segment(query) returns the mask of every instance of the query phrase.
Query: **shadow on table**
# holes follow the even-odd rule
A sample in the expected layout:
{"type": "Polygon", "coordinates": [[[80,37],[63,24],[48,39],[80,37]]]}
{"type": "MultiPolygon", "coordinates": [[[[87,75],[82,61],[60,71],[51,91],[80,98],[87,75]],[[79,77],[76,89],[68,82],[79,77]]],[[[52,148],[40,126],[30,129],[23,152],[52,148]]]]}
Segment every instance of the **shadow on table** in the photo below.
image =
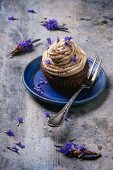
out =
{"type": "MultiPolygon", "coordinates": [[[[80,105],[76,105],[71,107],[69,112],[70,120],[66,122],[66,120],[61,127],[52,128],[48,126],[48,131],[47,133],[50,138],[54,141],[56,142],[54,143],[63,143],[69,140],[70,132],[71,122],[69,121],[73,120],[71,118],[72,115],[73,119],[74,119],[78,117],[83,116],[85,114],[91,114],[89,113],[93,110],[95,110],[102,106],[107,99],[109,95],[110,91],[110,82],[107,82],[106,88],[105,89],[103,93],[98,97],[92,101],[87,103],[87,104],[80,105]]],[[[60,109],[64,106],[58,106],[51,104],[47,104],[49,103],[42,102],[37,99],[33,97],[33,99],[41,105],[41,107],[43,107],[50,111],[52,113],[60,111],[60,109]]]]}

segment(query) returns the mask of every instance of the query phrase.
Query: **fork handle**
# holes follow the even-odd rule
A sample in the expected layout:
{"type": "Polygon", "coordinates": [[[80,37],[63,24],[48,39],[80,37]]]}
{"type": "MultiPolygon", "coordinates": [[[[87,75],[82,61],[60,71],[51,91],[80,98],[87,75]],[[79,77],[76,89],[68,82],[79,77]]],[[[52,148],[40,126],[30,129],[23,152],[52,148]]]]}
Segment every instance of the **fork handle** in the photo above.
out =
{"type": "Polygon", "coordinates": [[[74,94],[67,103],[56,115],[49,118],[48,125],[52,127],[57,127],[61,126],[64,121],[65,118],[71,106],[75,99],[78,95],[83,89],[83,88],[82,86],[79,90],[74,93],[74,94]]]}

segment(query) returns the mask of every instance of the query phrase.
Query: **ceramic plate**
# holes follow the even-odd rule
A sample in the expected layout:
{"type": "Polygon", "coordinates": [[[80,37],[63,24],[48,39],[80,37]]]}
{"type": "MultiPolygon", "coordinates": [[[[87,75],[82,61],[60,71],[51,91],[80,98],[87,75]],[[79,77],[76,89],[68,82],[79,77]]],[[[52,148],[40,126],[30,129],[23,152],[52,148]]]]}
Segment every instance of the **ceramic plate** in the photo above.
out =
{"type": "MultiPolygon", "coordinates": [[[[40,65],[42,56],[40,56],[38,57],[29,63],[26,67],[24,71],[23,77],[23,81],[25,86],[30,93],[40,100],[44,101],[45,102],[51,103],[59,105],[63,105],[66,104],[69,99],[66,97],[60,94],[54,89],[48,83],[40,86],[43,88],[44,92],[44,94],[42,94],[38,92],[34,89],[35,86],[36,88],[40,80],[40,78],[42,78],[47,81],[43,73],[40,68],[40,65]]],[[[79,104],[83,104],[88,102],[94,99],[101,94],[104,89],[105,89],[106,83],[106,75],[103,69],[101,67],[100,70],[99,74],[95,83],[89,91],[85,90],[80,93],[74,102],[73,105],[79,104]]],[[[91,65],[93,63],[93,59],[88,58],[89,65],[91,65]]]]}

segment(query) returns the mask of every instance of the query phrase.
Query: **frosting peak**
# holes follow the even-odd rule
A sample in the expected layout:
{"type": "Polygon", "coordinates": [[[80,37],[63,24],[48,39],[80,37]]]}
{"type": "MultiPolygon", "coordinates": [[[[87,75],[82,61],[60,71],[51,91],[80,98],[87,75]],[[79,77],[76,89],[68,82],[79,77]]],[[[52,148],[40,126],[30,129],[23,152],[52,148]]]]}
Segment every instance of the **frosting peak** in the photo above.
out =
{"type": "Polygon", "coordinates": [[[51,74],[56,76],[65,77],[73,75],[79,72],[83,69],[84,69],[85,64],[87,59],[86,57],[86,53],[73,41],[72,40],[70,41],[66,44],[64,39],[62,39],[58,42],[56,41],[51,45],[50,46],[48,50],[47,50],[43,53],[42,62],[44,67],[46,68],[47,72],[51,74]],[[49,61],[51,62],[46,62],[49,61]]]}

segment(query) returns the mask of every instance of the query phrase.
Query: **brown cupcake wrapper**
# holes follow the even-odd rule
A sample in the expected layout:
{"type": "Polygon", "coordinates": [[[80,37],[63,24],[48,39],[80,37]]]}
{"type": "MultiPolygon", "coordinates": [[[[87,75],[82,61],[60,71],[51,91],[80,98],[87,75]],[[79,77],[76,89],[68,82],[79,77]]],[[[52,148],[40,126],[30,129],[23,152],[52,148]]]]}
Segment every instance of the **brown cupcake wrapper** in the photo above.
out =
{"type": "Polygon", "coordinates": [[[45,68],[44,68],[42,64],[41,65],[42,70],[50,85],[54,88],[60,92],[64,94],[69,93],[73,92],[71,91],[76,91],[79,87],[80,89],[80,87],[85,79],[86,79],[89,66],[88,62],[86,62],[84,69],[78,73],[74,75],[67,77],[62,77],[54,76],[47,72],[45,68]]]}

